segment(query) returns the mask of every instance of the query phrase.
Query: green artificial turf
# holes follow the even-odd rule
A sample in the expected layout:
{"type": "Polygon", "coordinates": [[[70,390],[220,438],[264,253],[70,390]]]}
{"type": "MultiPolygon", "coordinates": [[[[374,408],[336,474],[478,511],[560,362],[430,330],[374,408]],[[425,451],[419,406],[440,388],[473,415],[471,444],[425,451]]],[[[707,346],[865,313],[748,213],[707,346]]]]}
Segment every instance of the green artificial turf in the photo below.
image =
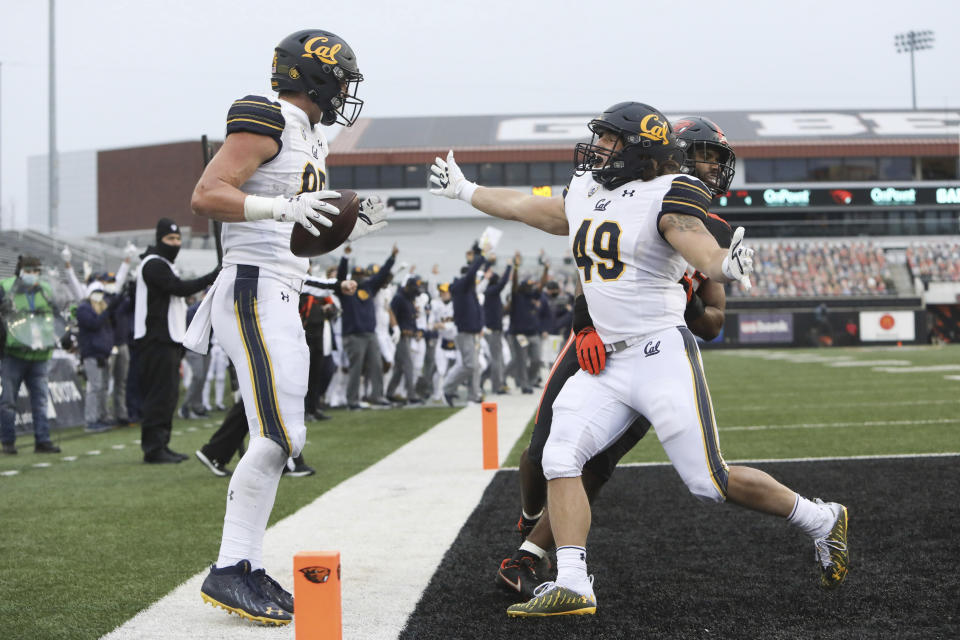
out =
{"type": "MultiPolygon", "coordinates": [[[[62,454],[33,454],[31,437],[19,438],[20,454],[0,458],[0,473],[17,470],[18,474],[0,476],[0,536],[4,547],[0,559],[0,638],[96,638],[117,626],[214,561],[218,552],[228,478],[216,478],[192,456],[220,424],[223,414],[216,413],[206,420],[175,420],[171,449],[192,455],[190,460],[174,465],[144,465],[138,443],[139,427],[118,428],[104,434],[88,435],[77,429],[53,433],[63,450],[62,454]]],[[[312,477],[282,479],[270,524],[298,510],[335,485],[365,469],[453,413],[445,407],[389,411],[332,412],[333,420],[309,423],[305,459],[318,472],[312,477]]]]}
{"type": "MultiPolygon", "coordinates": [[[[876,372],[874,366],[832,366],[823,359],[844,359],[857,362],[898,360],[911,363],[907,365],[876,365],[880,367],[904,367],[960,365],[960,345],[940,347],[709,351],[703,351],[704,366],[716,416],[722,453],[727,460],[878,455],[960,452],[960,381],[945,377],[960,375],[960,370],[907,373],[876,372]]],[[[663,462],[667,459],[652,430],[621,462],[663,462]]],[[[520,452],[528,445],[532,423],[508,456],[506,466],[518,465],[520,452]]]]}

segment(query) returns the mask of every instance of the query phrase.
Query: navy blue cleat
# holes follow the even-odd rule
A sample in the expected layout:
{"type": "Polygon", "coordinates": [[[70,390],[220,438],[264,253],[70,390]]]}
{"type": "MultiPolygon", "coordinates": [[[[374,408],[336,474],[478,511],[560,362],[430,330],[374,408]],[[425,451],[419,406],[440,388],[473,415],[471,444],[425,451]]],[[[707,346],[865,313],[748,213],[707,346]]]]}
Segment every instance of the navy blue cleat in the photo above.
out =
{"type": "Polygon", "coordinates": [[[242,560],[235,565],[222,568],[212,567],[201,588],[202,599],[215,607],[219,607],[249,620],[276,625],[285,625],[291,623],[292,615],[283,606],[267,595],[261,587],[262,580],[255,574],[262,573],[266,577],[262,569],[252,573],[249,560],[242,560]]]}
{"type": "Polygon", "coordinates": [[[251,576],[258,585],[262,593],[269,599],[277,603],[286,611],[292,615],[294,612],[294,599],[292,594],[287,591],[278,583],[266,573],[264,569],[260,569],[251,572],[251,576]]]}

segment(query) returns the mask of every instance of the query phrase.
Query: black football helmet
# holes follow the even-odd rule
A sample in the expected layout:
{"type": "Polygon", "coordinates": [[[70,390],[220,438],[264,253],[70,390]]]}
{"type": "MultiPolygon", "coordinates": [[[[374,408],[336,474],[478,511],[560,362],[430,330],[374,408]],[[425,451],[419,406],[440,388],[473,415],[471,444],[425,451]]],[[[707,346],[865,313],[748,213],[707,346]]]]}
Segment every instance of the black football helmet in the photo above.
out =
{"type": "Polygon", "coordinates": [[[355,54],[343,39],[327,31],[311,29],[296,32],[283,39],[275,49],[272,66],[271,85],[274,92],[286,90],[306,93],[309,97],[322,111],[321,123],[325,125],[340,124],[351,127],[359,115],[364,102],[356,97],[357,87],[364,77],[359,72],[355,54]]]}
{"type": "Polygon", "coordinates": [[[673,131],[678,138],[686,142],[686,158],[683,165],[683,172],[697,177],[705,183],[715,195],[720,195],[728,191],[735,172],[736,157],[723,132],[717,124],[708,118],[700,116],[688,116],[675,120],[672,124],[673,131]],[[705,164],[712,165],[706,176],[697,173],[697,164],[705,164]],[[715,152],[716,160],[708,160],[708,152],[715,152]]]}
{"type": "Polygon", "coordinates": [[[630,181],[640,178],[653,167],[652,160],[661,166],[671,160],[682,166],[684,159],[684,151],[673,133],[669,122],[660,111],[646,104],[634,102],[622,102],[610,107],[588,125],[594,136],[589,143],[577,143],[575,150],[575,173],[580,176],[587,171],[592,172],[594,179],[608,189],[614,189],[630,181]],[[619,136],[623,146],[615,153],[595,143],[604,132],[612,132],[619,136]]]}

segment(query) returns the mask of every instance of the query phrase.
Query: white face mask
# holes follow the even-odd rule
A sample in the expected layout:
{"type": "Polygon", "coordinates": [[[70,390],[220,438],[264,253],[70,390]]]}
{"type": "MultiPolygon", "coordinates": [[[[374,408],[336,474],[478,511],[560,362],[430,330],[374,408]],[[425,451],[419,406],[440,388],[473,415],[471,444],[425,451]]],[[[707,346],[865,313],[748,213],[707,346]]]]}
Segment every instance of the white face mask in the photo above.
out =
{"type": "Polygon", "coordinates": [[[114,282],[104,283],[104,291],[109,294],[113,294],[117,292],[117,284],[114,282]]]}
{"type": "Polygon", "coordinates": [[[31,287],[37,284],[39,278],[38,274],[34,273],[22,273],[20,278],[24,285],[31,287]]]}
{"type": "Polygon", "coordinates": [[[103,292],[99,291],[95,291],[90,294],[90,298],[91,302],[99,303],[103,301],[104,296],[103,292]]]}

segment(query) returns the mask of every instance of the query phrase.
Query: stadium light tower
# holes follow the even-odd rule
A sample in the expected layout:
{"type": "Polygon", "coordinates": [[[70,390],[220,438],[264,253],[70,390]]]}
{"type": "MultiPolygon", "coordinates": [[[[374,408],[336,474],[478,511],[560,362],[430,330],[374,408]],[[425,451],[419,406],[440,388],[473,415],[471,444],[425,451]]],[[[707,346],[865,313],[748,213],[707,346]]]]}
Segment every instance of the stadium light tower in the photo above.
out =
{"type": "Polygon", "coordinates": [[[909,52],[910,56],[912,95],[912,102],[914,111],[917,107],[916,100],[914,52],[933,48],[934,36],[934,32],[929,30],[919,31],[911,31],[895,35],[895,46],[898,53],[902,53],[909,52]]]}

